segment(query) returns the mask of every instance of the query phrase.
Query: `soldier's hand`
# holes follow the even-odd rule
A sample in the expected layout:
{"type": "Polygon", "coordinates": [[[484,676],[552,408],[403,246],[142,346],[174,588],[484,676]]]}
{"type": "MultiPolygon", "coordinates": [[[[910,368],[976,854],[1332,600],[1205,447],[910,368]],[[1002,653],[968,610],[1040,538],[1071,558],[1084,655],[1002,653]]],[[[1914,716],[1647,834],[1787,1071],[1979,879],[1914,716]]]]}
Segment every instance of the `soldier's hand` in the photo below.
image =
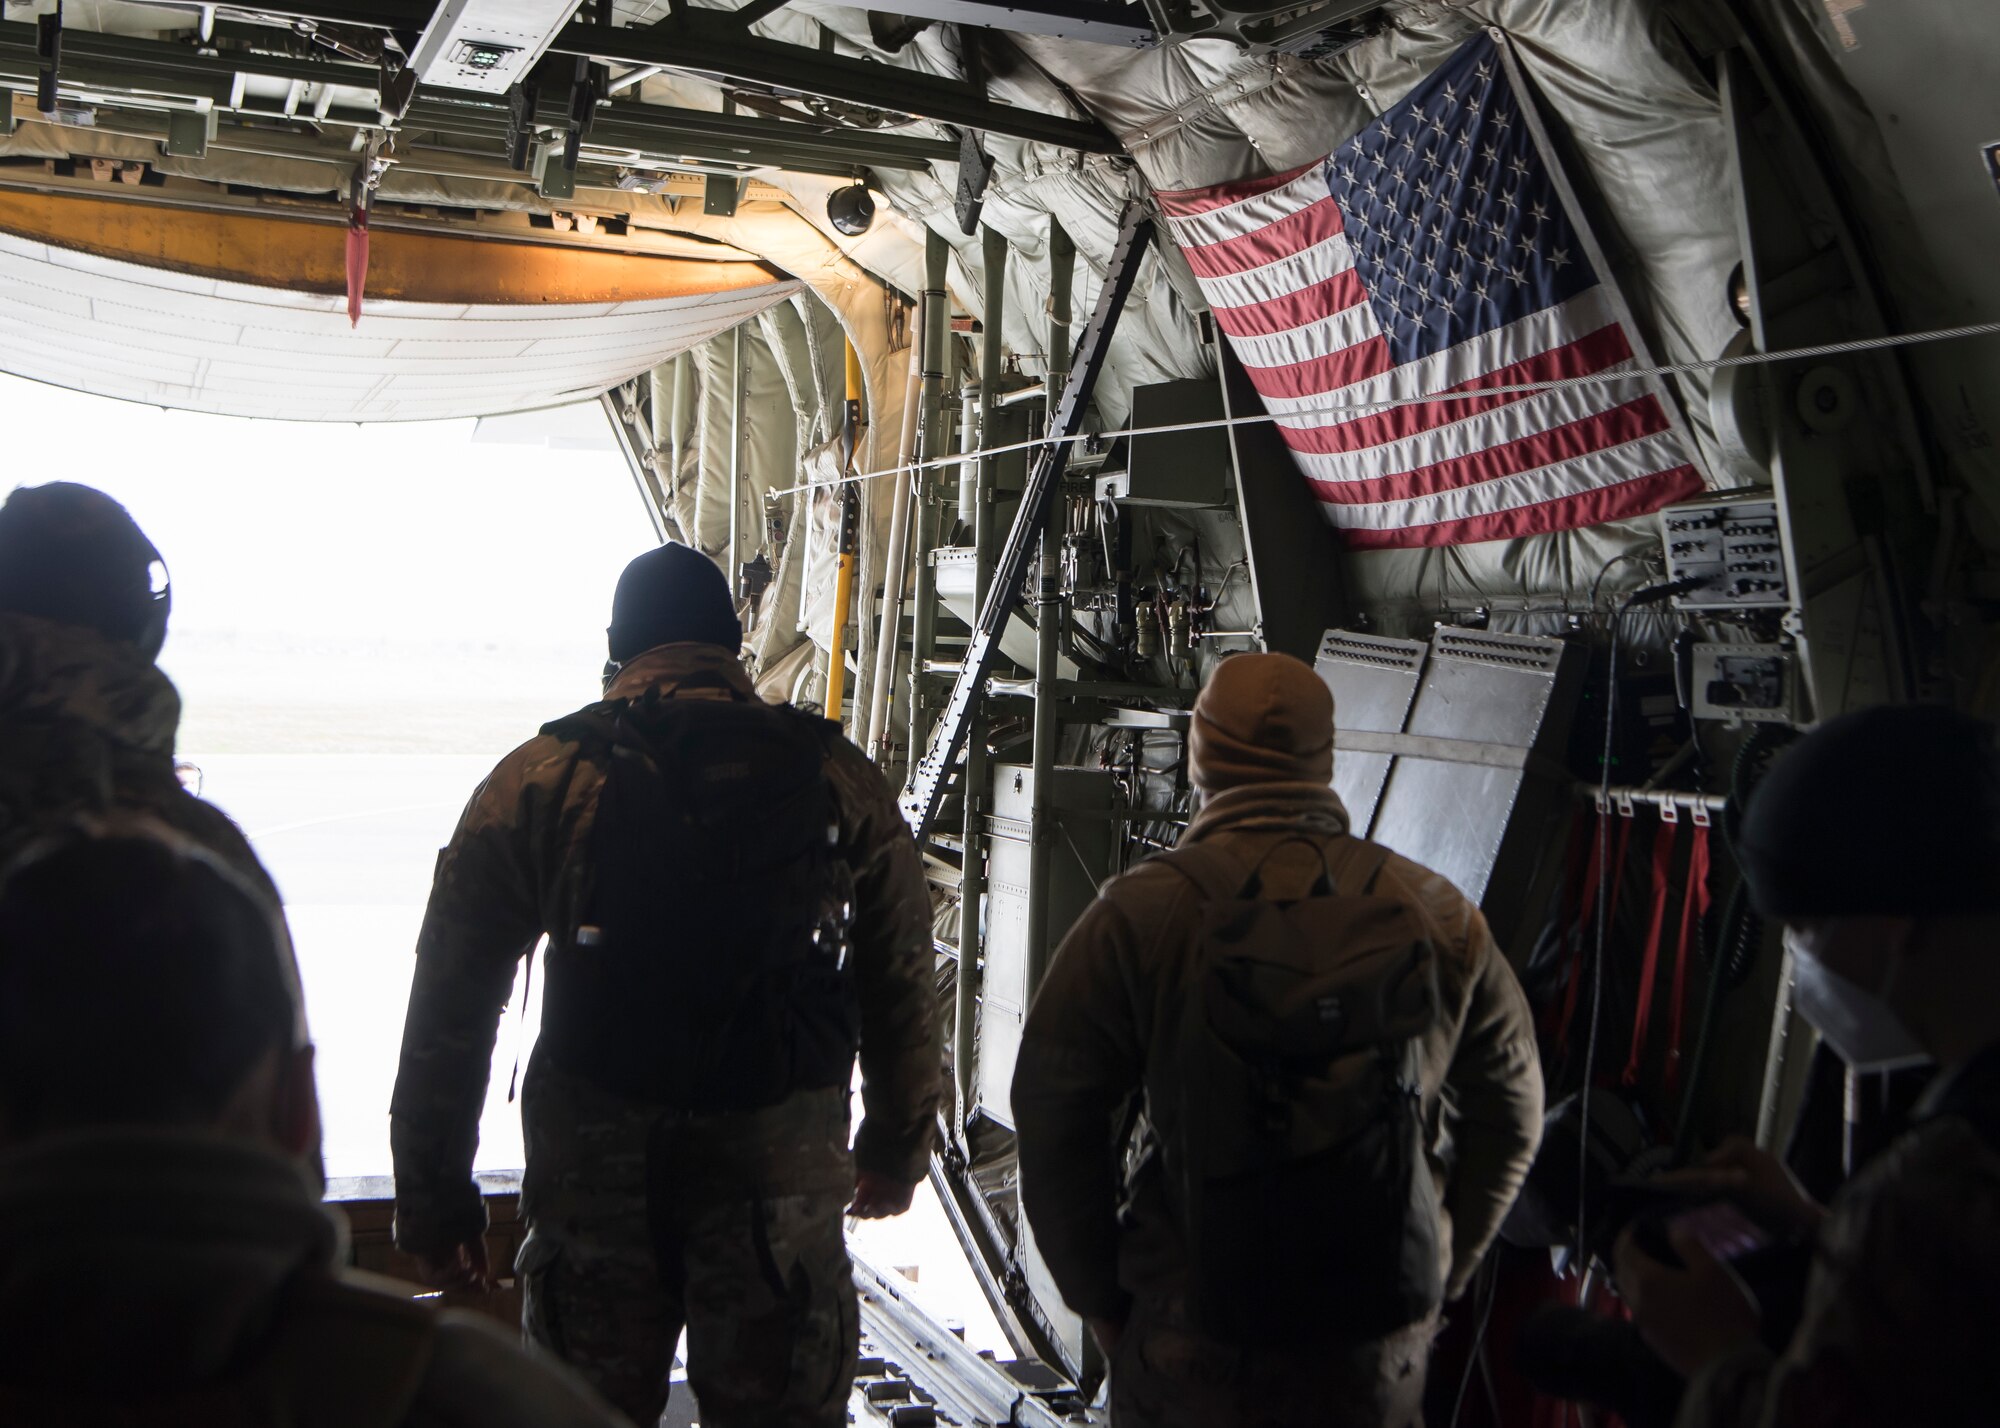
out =
{"type": "Polygon", "coordinates": [[[441,1254],[417,1256],[420,1277],[427,1286],[440,1290],[475,1290],[489,1293],[495,1288],[485,1241],[483,1237],[458,1245],[441,1254]]]}
{"type": "Polygon", "coordinates": [[[1660,1175],[1654,1183],[1699,1194],[1710,1194],[1731,1200],[1772,1229],[1810,1234],[1816,1231],[1825,1211],[1801,1189],[1780,1160],[1745,1137],[1735,1136],[1724,1141],[1699,1166],[1660,1175]]]}
{"type": "Polygon", "coordinates": [[[857,1173],[853,1200],[845,1213],[856,1219],[872,1219],[893,1217],[905,1213],[912,1204],[915,1186],[875,1172],[861,1171],[857,1173]]]}
{"type": "Polygon", "coordinates": [[[1643,1338],[1666,1363],[1690,1379],[1713,1361],[1758,1341],[1760,1314],[1747,1291],[1732,1269],[1714,1256],[1687,1225],[1673,1223],[1668,1230],[1669,1243],[1686,1268],[1665,1264],[1640,1249],[1630,1226],[1621,1235],[1614,1249],[1615,1282],[1643,1338]]]}

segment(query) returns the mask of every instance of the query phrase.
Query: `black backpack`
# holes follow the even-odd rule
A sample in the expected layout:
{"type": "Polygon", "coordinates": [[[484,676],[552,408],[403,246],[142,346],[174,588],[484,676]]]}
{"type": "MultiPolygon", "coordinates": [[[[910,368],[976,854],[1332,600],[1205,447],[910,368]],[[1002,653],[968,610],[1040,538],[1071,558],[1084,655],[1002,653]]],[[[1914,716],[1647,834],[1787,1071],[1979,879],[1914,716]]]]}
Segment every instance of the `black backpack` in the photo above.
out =
{"type": "Polygon", "coordinates": [[[1261,866],[1247,874],[1222,850],[1200,844],[1161,856],[1203,894],[1199,945],[1179,993],[1179,1018],[1164,1024],[1147,1072],[1148,1097],[1163,1132],[1167,1183],[1189,1254],[1189,1310],[1198,1329],[1226,1343],[1278,1345],[1376,1338],[1428,1317],[1443,1299],[1437,1194],[1425,1160],[1419,1077],[1420,1041],[1440,1017],[1434,950],[1409,907],[1368,893],[1388,854],[1378,846],[1348,839],[1340,888],[1318,840],[1300,838],[1320,852],[1322,873],[1307,897],[1284,903],[1262,897],[1261,866]]]}
{"type": "Polygon", "coordinates": [[[665,1107],[709,1114],[767,1107],[800,1090],[848,1085],[860,1026],[848,929],[852,911],[852,875],[839,855],[837,813],[825,769],[827,724],[789,707],[732,698],[665,698],[599,704],[545,728],[605,760],[605,777],[588,841],[578,926],[551,944],[540,1040],[553,1062],[608,1091],[665,1107]]]}

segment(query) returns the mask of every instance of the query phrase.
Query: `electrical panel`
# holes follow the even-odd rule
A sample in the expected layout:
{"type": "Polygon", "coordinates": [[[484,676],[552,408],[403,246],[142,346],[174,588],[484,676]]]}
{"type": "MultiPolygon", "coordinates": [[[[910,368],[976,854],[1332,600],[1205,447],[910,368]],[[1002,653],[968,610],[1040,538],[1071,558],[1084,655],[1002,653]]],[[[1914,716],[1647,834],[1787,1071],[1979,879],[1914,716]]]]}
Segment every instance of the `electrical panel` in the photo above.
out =
{"type": "Polygon", "coordinates": [[[1786,569],[1777,501],[1764,491],[1736,495],[1721,495],[1666,507],[1660,512],[1669,579],[1700,578],[1703,585],[1674,598],[1673,604],[1682,609],[1753,609],[1791,606],[1792,600],[1786,569]]]}
{"type": "MultiPolygon", "coordinates": [[[[1227,474],[1230,458],[1228,433],[1220,427],[1135,435],[1129,439],[1126,471],[1107,472],[1096,481],[1096,497],[1144,505],[1187,508],[1219,507],[1228,504],[1227,474]]],[[[1226,415],[1220,388],[1213,379],[1201,378],[1136,386],[1132,394],[1131,423],[1139,429],[1221,419],[1226,415]]]]}
{"type": "Polygon", "coordinates": [[[1794,653],[1784,646],[1769,644],[1728,644],[1698,643],[1692,648],[1692,704],[1695,717],[1732,722],[1796,723],[1797,717],[1797,663],[1794,653]]]}
{"type": "Polygon", "coordinates": [[[529,73],[573,11],[550,0],[445,0],[424,30],[411,57],[410,65],[425,86],[502,95],[529,73]]]}

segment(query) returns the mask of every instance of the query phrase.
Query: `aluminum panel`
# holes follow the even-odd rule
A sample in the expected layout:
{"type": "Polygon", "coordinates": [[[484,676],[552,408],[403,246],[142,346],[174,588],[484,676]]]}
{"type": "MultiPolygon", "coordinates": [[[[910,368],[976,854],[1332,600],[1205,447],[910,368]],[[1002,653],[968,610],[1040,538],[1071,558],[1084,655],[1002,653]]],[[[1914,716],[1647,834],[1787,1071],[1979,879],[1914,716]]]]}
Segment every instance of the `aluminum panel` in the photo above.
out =
{"type": "Polygon", "coordinates": [[[1321,639],[1314,667],[1333,694],[1335,705],[1336,745],[1333,786],[1347,808],[1354,832],[1371,837],[1379,801],[1393,761],[1389,754],[1339,751],[1338,730],[1389,733],[1402,732],[1429,648],[1422,642],[1372,636],[1344,630],[1329,630],[1321,639]]]}
{"type": "MultiPolygon", "coordinates": [[[[1563,645],[1558,641],[1461,630],[1440,630],[1433,638],[1433,656],[1411,711],[1406,732],[1527,748],[1536,743],[1563,645]]],[[[1403,757],[1393,775],[1376,828],[1382,840],[1444,875],[1475,901],[1483,899],[1525,772],[1403,757]]]]}
{"type": "MultiPolygon", "coordinates": [[[[984,955],[980,986],[979,1033],[975,1087],[979,1111],[1002,1124],[1012,1127],[1010,1088],[1026,1013],[1030,1003],[1027,904],[1031,858],[1030,826],[1036,776],[1030,766],[1005,764],[993,768],[984,955]]],[[[1092,768],[1057,767],[1052,772],[1057,825],[1048,874],[1050,952],[1095,897],[1098,885],[1112,870],[1113,826],[1106,814],[1112,808],[1115,786],[1112,774],[1092,768]]]]}
{"type": "Polygon", "coordinates": [[[1520,940],[1523,920],[1551,866],[1550,821],[1560,817],[1569,791],[1561,760],[1582,671],[1581,651],[1558,640],[1444,626],[1427,643],[1331,630],[1321,640],[1314,666],[1334,694],[1336,730],[1334,787],[1347,805],[1354,829],[1448,878],[1483,908],[1505,945],[1520,940]],[[1407,736],[1409,751],[1342,749],[1341,734],[1407,736]]]}

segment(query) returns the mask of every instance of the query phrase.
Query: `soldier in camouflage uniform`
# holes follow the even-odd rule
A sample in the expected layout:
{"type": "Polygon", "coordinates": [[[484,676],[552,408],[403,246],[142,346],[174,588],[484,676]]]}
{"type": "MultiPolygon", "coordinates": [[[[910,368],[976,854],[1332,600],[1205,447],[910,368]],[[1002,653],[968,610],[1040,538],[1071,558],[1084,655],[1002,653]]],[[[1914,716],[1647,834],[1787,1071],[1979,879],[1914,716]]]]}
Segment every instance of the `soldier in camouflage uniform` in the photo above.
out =
{"type": "Polygon", "coordinates": [[[205,847],[275,900],[275,889],[238,828],[222,812],[185,791],[175,773],[173,754],[181,707],[178,692],[154,662],[165,638],[169,597],[160,556],[121,505],[97,490],[71,482],[16,489],[0,509],[0,866],[39,828],[74,815],[129,810],[148,813],[205,847]]]}
{"type": "MultiPolygon", "coordinates": [[[[522,1205],[531,1229],[517,1260],[526,1334],[574,1366],[641,1425],[661,1415],[679,1329],[689,1332],[688,1372],[704,1425],[842,1425],[857,1354],[857,1309],[840,1224],[843,1207],[863,1218],[902,1212],[925,1169],[942,1077],[933,1009],[929,902],[915,845],[878,770],[835,730],[825,725],[823,766],[837,817],[836,854],[853,874],[853,950],[865,1116],[850,1154],[846,1087],[797,1091],[770,1107],[724,1115],[688,1114],[611,1093],[551,1056],[546,1024],[521,1094],[527,1163],[522,1205]]],[[[392,1112],[399,1242],[439,1285],[486,1282],[483,1205],[470,1173],[496,1029],[521,959],[544,933],[559,941],[579,928],[592,821],[607,779],[608,751],[547,731],[507,756],[475,793],[440,860],[421,938],[392,1112]]],[[[755,700],[739,658],[741,631],[718,568],[687,548],[668,545],[635,560],[621,579],[612,624],[607,700],[755,700]]]]}

